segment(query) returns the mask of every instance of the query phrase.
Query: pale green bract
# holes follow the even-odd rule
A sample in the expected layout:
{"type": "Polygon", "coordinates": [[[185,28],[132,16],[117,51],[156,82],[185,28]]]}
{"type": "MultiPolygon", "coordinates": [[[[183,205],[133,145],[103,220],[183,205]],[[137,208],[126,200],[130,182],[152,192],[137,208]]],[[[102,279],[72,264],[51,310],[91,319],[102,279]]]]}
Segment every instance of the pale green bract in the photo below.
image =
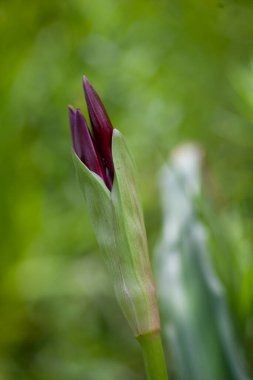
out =
{"type": "Polygon", "coordinates": [[[112,139],[112,152],[115,172],[112,191],[110,192],[100,177],[86,167],[74,153],[74,157],[82,190],[84,194],[97,240],[105,256],[106,262],[112,278],[117,299],[127,320],[136,336],[146,334],[160,329],[160,324],[156,298],[154,282],[149,259],[146,234],[142,212],[136,188],[134,166],[122,135],[118,130],[114,129],[112,139]]]}

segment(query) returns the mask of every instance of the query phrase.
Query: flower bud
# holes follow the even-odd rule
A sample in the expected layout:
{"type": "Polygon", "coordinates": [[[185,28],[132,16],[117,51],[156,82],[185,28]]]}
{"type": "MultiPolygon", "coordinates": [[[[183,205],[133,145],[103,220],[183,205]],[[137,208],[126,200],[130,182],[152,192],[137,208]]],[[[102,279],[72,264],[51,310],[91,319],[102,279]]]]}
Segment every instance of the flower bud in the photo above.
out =
{"type": "MultiPolygon", "coordinates": [[[[99,244],[104,254],[107,267],[112,278],[117,299],[133,331],[136,336],[143,335],[160,329],[160,323],[157,305],[155,287],[149,259],[146,234],[142,212],[136,188],[134,166],[123,137],[118,130],[112,129],[110,152],[108,154],[108,140],[106,140],[106,148],[101,149],[104,140],[102,138],[96,146],[102,157],[102,161],[106,163],[105,172],[108,164],[108,172],[112,180],[111,187],[106,182],[103,176],[98,173],[97,166],[93,169],[84,162],[75,149],[74,158],[82,190],[86,200],[92,224],[99,244]],[[103,157],[104,151],[109,158],[111,153],[112,161],[105,161],[103,157]]],[[[89,87],[89,91],[85,98],[92,96],[93,105],[90,113],[89,109],[92,100],[87,101],[89,113],[91,115],[92,127],[96,122],[96,130],[108,128],[107,115],[98,96],[94,97],[92,93],[93,89],[89,87]],[[98,117],[95,118],[96,105],[99,105],[98,117]],[[99,116],[102,111],[104,120],[100,122],[99,116]]],[[[99,131],[93,142],[97,143],[99,131]]]]}

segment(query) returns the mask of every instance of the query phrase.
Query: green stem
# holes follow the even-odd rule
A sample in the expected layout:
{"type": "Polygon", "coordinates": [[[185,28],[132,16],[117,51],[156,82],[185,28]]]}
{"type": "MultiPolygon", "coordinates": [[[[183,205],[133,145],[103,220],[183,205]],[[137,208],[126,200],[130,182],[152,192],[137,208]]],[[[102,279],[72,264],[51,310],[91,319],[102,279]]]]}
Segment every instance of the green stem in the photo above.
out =
{"type": "Polygon", "coordinates": [[[146,334],[137,337],[142,349],[145,367],[146,372],[148,380],[168,380],[168,375],[164,355],[160,334],[158,331],[153,333],[146,334]]]}

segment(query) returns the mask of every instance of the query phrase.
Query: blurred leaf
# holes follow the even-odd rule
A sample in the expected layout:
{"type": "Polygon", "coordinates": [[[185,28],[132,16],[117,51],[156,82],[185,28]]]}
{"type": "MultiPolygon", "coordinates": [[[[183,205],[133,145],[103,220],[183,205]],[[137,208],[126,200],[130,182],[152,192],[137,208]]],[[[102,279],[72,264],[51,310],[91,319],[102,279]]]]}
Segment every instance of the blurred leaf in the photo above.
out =
{"type": "Polygon", "coordinates": [[[196,202],[201,195],[201,150],[193,145],[183,145],[174,152],[169,165],[163,167],[160,176],[161,191],[164,216],[163,235],[157,251],[156,262],[156,272],[158,284],[158,290],[162,311],[162,318],[166,344],[170,348],[176,372],[181,380],[191,379],[195,380],[208,379],[232,379],[241,380],[246,378],[241,366],[229,316],[223,289],[217,277],[214,273],[208,256],[207,245],[207,232],[198,215],[198,209],[196,202]]]}

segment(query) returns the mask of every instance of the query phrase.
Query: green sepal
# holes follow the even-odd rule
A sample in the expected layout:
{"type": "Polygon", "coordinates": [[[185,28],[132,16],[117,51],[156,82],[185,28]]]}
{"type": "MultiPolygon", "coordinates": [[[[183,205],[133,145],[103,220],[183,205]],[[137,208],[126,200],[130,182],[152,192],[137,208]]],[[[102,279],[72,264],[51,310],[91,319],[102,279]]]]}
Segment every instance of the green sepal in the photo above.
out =
{"type": "Polygon", "coordinates": [[[112,279],[117,299],[127,320],[136,336],[142,335],[160,329],[160,323],[156,300],[155,288],[148,253],[147,241],[142,212],[135,184],[135,169],[123,137],[120,132],[114,129],[112,139],[112,151],[115,171],[112,189],[111,193],[101,178],[86,167],[74,153],[74,159],[82,191],[85,197],[93,226],[96,234],[97,240],[105,256],[105,261],[112,279]]]}
{"type": "MultiPolygon", "coordinates": [[[[107,253],[109,252],[112,247],[113,243],[112,231],[113,227],[112,210],[110,198],[110,192],[106,186],[101,178],[96,174],[88,169],[82,162],[74,152],[74,162],[76,167],[81,190],[85,198],[88,209],[93,227],[96,235],[97,240],[101,248],[107,253]]],[[[111,255],[109,253],[109,260],[111,255]]]]}
{"type": "Polygon", "coordinates": [[[155,289],[149,258],[146,234],[142,211],[137,191],[135,168],[124,139],[122,135],[118,130],[114,129],[112,141],[112,150],[115,173],[111,197],[116,221],[115,226],[117,229],[116,239],[119,250],[118,254],[120,258],[121,286],[117,286],[115,290],[117,297],[125,315],[137,336],[160,329],[157,307],[155,289]]]}

